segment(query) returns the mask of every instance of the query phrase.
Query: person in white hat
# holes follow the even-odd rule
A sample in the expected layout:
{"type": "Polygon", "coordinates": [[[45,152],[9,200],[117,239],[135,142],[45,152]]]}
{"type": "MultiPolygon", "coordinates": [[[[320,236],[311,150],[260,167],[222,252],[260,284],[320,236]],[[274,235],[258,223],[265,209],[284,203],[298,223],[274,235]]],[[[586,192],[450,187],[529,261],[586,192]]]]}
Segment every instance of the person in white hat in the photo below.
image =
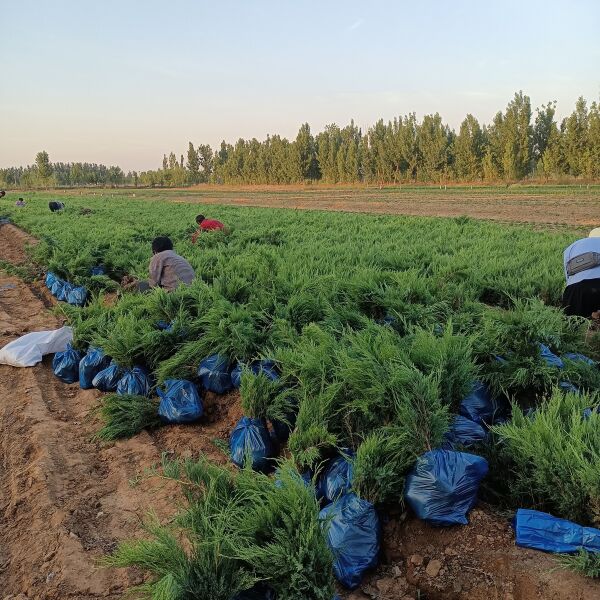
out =
{"type": "Polygon", "coordinates": [[[566,284],[562,299],[562,307],[567,315],[576,315],[591,318],[593,313],[600,310],[600,227],[592,230],[587,237],[576,241],[565,250],[563,259],[566,284]]]}

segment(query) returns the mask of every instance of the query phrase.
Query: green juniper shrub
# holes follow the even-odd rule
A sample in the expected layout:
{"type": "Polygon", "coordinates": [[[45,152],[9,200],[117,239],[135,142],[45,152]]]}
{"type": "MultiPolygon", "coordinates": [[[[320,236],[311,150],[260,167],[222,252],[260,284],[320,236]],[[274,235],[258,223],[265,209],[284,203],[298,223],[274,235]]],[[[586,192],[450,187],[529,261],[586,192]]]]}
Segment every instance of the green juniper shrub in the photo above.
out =
{"type": "Polygon", "coordinates": [[[539,405],[532,414],[527,415],[517,406],[513,404],[512,421],[491,428],[502,442],[498,449],[513,468],[505,474],[510,480],[509,490],[515,505],[534,506],[560,517],[595,526],[600,525],[600,438],[600,415],[595,412],[588,418],[583,417],[584,409],[598,405],[599,399],[597,395],[565,393],[556,388],[550,397],[539,405]]]}
{"type": "Polygon", "coordinates": [[[596,579],[600,578],[600,553],[592,553],[585,550],[580,550],[578,553],[569,555],[570,554],[563,554],[558,557],[558,562],[561,567],[575,572],[590,578],[596,579]]]}
{"type": "Polygon", "coordinates": [[[277,597],[292,600],[330,600],[335,591],[332,570],[333,558],[326,542],[322,523],[318,520],[319,507],[313,489],[305,485],[295,469],[288,463],[280,464],[276,481],[247,469],[236,472],[210,463],[207,458],[201,457],[196,461],[163,461],[164,476],[180,481],[188,502],[169,528],[156,526],[150,528],[151,541],[124,542],[106,562],[114,566],[139,566],[153,577],[141,590],[149,598],[168,598],[172,600],[211,598],[230,600],[238,591],[250,588],[254,581],[264,581],[275,590],[277,597]],[[186,539],[185,548],[178,540],[179,535],[186,539]],[[168,589],[168,594],[160,597],[163,589],[168,589]]]}
{"type": "Polygon", "coordinates": [[[157,413],[159,402],[155,399],[142,396],[125,394],[109,394],[101,397],[97,412],[104,423],[102,427],[96,434],[97,438],[106,441],[111,441],[123,438],[130,438],[144,429],[152,429],[158,427],[161,423],[157,413]]]}

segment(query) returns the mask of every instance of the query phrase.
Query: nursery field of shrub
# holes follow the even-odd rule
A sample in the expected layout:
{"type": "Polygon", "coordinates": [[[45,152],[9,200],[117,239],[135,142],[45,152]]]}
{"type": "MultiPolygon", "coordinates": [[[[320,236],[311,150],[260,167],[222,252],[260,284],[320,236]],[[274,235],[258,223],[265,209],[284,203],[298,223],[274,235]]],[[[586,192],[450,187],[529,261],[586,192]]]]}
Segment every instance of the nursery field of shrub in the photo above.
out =
{"type": "MultiPolygon", "coordinates": [[[[442,219],[223,206],[211,206],[209,215],[226,223],[230,231],[202,234],[195,246],[190,239],[199,205],[130,199],[67,198],[64,211],[49,213],[46,203],[31,203],[23,209],[5,208],[1,211],[40,240],[31,256],[58,277],[90,291],[84,308],[60,304],[74,328],[74,353],[99,348],[115,369],[130,378],[115,393],[104,397],[100,412],[107,422],[99,437],[109,440],[160,425],[155,413],[178,379],[192,382],[195,390],[223,391],[239,386],[245,419],[233,432],[230,452],[240,471],[213,466],[207,460],[165,461],[161,473],[182,483],[188,503],[171,525],[148,523],[148,540],[124,544],[106,561],[117,566],[139,565],[153,576],[141,590],[150,598],[213,598],[219,600],[260,598],[332,600],[335,578],[353,588],[361,569],[343,564],[331,538],[338,516],[329,504],[321,518],[333,524],[326,544],[318,511],[329,501],[344,500],[348,510],[375,524],[377,512],[410,508],[421,517],[419,501],[404,489],[418,480],[422,458],[444,447],[449,452],[466,450],[490,465],[480,493],[503,507],[540,509],[590,527],[600,527],[600,415],[597,411],[600,373],[595,362],[600,356],[599,339],[583,319],[566,317],[558,307],[564,283],[561,252],[579,235],[567,230],[543,232],[521,225],[503,225],[463,218],[442,219]],[[196,270],[196,282],[169,294],[159,289],[140,295],[120,289],[123,275],[146,278],[152,238],[167,234],[196,270]],[[117,292],[117,302],[105,302],[106,292],[117,292]],[[286,460],[275,463],[281,449],[287,445],[286,460]]],[[[198,405],[190,419],[201,415],[201,400],[198,405]]],[[[374,564],[364,555],[362,569],[374,564]]]]}

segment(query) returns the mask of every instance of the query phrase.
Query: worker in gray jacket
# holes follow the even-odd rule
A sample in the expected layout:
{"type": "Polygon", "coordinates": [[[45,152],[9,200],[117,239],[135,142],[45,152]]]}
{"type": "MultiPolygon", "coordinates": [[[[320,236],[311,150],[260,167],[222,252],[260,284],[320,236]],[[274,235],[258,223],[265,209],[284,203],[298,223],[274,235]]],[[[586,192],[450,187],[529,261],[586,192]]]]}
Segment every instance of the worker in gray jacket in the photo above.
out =
{"type": "Polygon", "coordinates": [[[149,281],[132,282],[123,286],[126,288],[133,288],[143,292],[155,287],[160,287],[168,291],[172,291],[182,284],[189,285],[193,280],[195,276],[195,272],[188,261],[174,252],[172,241],[167,236],[162,236],[154,239],[152,243],[152,248],[153,256],[150,262],[149,269],[149,281]]]}
{"type": "Polygon", "coordinates": [[[172,291],[181,284],[189,285],[193,280],[195,276],[195,272],[188,261],[174,252],[172,241],[167,237],[156,237],[152,243],[152,248],[153,256],[150,263],[149,270],[149,283],[150,287],[162,287],[168,291],[172,291]]]}

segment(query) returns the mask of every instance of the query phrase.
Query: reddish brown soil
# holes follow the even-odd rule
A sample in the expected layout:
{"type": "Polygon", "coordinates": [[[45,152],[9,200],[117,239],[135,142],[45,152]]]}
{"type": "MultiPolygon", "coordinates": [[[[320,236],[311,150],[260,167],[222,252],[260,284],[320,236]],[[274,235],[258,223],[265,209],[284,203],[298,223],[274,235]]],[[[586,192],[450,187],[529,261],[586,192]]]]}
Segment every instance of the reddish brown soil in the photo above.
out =
{"type": "Polygon", "coordinates": [[[0,259],[11,264],[16,265],[24,264],[27,260],[26,247],[37,243],[37,240],[19,228],[11,224],[0,224],[0,242],[2,246],[1,250],[0,259]]]}
{"type": "MultiPolygon", "coordinates": [[[[99,598],[118,599],[126,588],[142,581],[136,570],[109,570],[98,566],[98,559],[123,539],[142,536],[140,524],[150,509],[164,519],[170,517],[181,501],[180,491],[170,482],[139,476],[160,460],[162,452],[192,457],[203,451],[218,463],[227,461],[212,440],[226,440],[230,430],[241,414],[237,393],[218,397],[208,393],[205,399],[206,414],[200,425],[166,427],[113,444],[101,444],[91,438],[100,426],[93,412],[101,394],[95,390],[81,390],[77,384],[67,386],[53,376],[48,358],[38,367],[23,369],[0,366],[0,583],[4,600],[53,599],[89,600],[99,598]]],[[[385,599],[416,598],[470,600],[599,599],[600,584],[560,570],[551,556],[516,548],[507,519],[481,507],[472,513],[470,526],[448,529],[434,529],[414,519],[387,522],[384,533],[384,564],[365,580],[360,591],[342,594],[346,599],[375,598],[385,599]],[[429,561],[441,561],[436,577],[428,574],[429,561]]],[[[61,326],[60,320],[45,308],[40,289],[0,273],[0,346],[29,331],[61,326]]],[[[1,229],[0,260],[8,260],[4,248],[10,248],[11,256],[18,256],[20,234],[4,244],[13,227],[1,229]]]]}

